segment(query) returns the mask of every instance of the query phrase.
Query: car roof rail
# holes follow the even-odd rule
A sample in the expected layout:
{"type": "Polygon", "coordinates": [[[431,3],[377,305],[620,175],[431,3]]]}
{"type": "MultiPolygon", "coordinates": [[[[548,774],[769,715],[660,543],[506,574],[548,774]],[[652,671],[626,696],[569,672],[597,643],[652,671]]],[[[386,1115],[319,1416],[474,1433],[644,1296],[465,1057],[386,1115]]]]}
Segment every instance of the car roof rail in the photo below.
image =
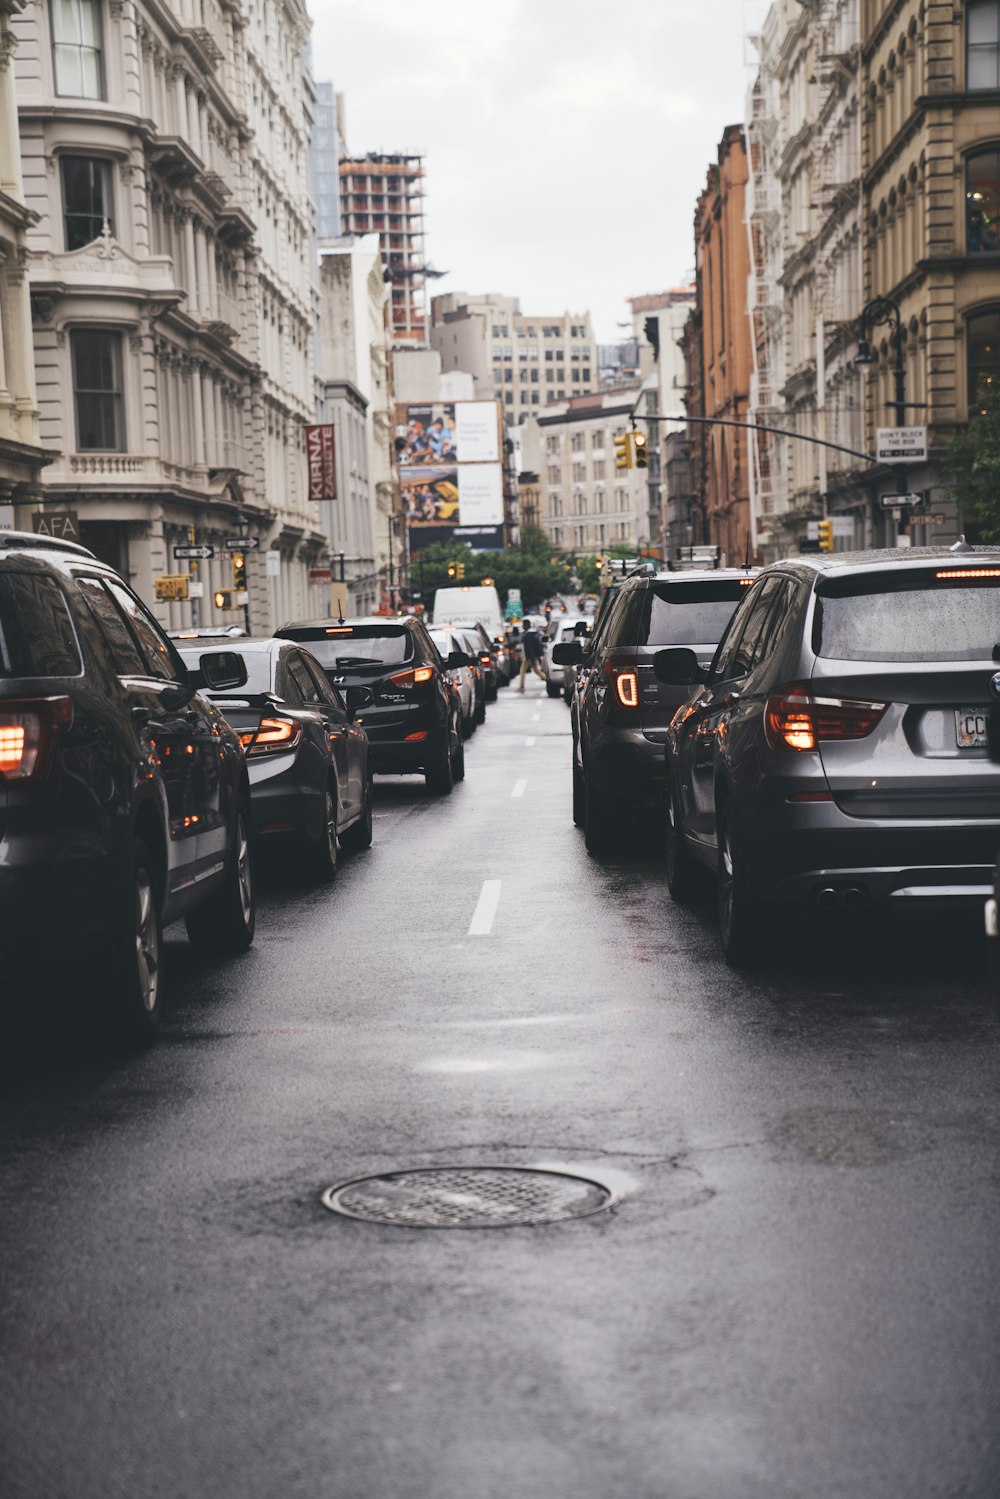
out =
{"type": "Polygon", "coordinates": [[[28,549],[64,552],[93,559],[95,554],[78,543],[47,535],[0,529],[0,550],[28,549]]]}

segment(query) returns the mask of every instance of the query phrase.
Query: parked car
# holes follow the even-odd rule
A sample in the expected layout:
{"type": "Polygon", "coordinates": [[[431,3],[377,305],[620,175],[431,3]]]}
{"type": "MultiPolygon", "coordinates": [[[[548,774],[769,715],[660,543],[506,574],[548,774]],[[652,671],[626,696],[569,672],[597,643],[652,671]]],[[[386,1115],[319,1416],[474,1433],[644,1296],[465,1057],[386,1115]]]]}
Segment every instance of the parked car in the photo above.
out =
{"type": "Polygon", "coordinates": [[[304,643],[321,666],[333,686],[343,692],[349,707],[361,707],[359,718],[368,736],[371,769],[378,774],[424,773],[429,791],[450,795],[454,781],[463,779],[465,773],[460,704],[447,672],[461,662],[456,658],[443,661],[420,618],[413,616],[288,623],[275,632],[277,637],[304,643]]]}
{"type": "Polygon", "coordinates": [[[1000,839],[1000,770],[988,757],[987,717],[1000,630],[1000,547],[948,551],[932,547],[804,557],[767,567],[744,601],[708,668],[692,649],[663,650],[654,663],[660,681],[697,687],[671,724],[667,738],[667,878],[674,899],[689,898],[702,868],[715,876],[723,951],[732,964],[752,959],[766,943],[773,915],[800,907],[855,909],[892,903],[925,912],[937,903],[988,898],[1000,839]]]}
{"type": "Polygon", "coordinates": [[[483,671],[486,701],[491,702],[497,699],[501,676],[499,664],[499,647],[483,625],[473,620],[455,621],[453,628],[460,629],[474,650],[483,671]]]}
{"type": "Polygon", "coordinates": [[[483,648],[481,632],[475,626],[458,624],[450,627],[459,641],[459,648],[469,656],[471,664],[470,668],[475,692],[475,724],[480,725],[486,721],[487,680],[488,666],[481,658],[483,648]]]}
{"type": "Polygon", "coordinates": [[[458,693],[461,709],[462,731],[464,739],[470,737],[477,727],[476,700],[475,661],[464,640],[450,626],[439,629],[431,628],[429,634],[444,661],[459,655],[466,655],[466,664],[449,669],[448,674],[458,693]]]}
{"type": "Polygon", "coordinates": [[[742,570],[666,573],[644,569],[624,580],[613,603],[602,611],[593,635],[583,642],[557,643],[552,652],[554,665],[579,666],[579,678],[570,702],[573,749],[573,819],[584,827],[587,849],[595,854],[607,851],[620,837],[634,808],[653,808],[659,821],[664,781],[663,747],[670,718],[687,695],[684,690],[658,682],[652,660],[658,649],[668,645],[692,646],[697,660],[708,664],[736,606],[748,591],[756,574],[742,570]]]}
{"type": "Polygon", "coordinates": [[[572,695],[572,687],[576,677],[576,667],[569,665],[557,665],[553,659],[553,649],[557,644],[578,641],[583,642],[588,634],[591,621],[583,616],[568,615],[560,615],[551,622],[549,635],[545,642],[545,653],[542,664],[546,679],[546,689],[549,696],[555,698],[562,696],[569,702],[572,695]]]}
{"type": "MultiPolygon", "coordinates": [[[[263,846],[291,845],[301,849],[310,873],[321,882],[331,880],[337,871],[338,845],[349,851],[370,847],[373,833],[372,793],[367,734],[357,721],[358,710],[349,708],[310,652],[292,643],[275,639],[236,640],[227,649],[242,661],[247,680],[239,687],[205,691],[239,735],[249,762],[252,836],[263,846]]],[[[181,646],[180,656],[195,669],[213,650],[181,646]]]]}
{"type": "Polygon", "coordinates": [[[162,928],[184,916],[192,943],[215,952],[238,952],[251,945],[255,922],[249,780],[239,738],[199,687],[237,685],[242,665],[229,649],[199,656],[190,671],[156,621],[117,573],[79,545],[9,531],[0,535],[0,940],[6,955],[29,952],[37,963],[55,949],[94,972],[118,1030],[137,1043],[152,1041],[161,1019],[165,986],[162,928]]]}

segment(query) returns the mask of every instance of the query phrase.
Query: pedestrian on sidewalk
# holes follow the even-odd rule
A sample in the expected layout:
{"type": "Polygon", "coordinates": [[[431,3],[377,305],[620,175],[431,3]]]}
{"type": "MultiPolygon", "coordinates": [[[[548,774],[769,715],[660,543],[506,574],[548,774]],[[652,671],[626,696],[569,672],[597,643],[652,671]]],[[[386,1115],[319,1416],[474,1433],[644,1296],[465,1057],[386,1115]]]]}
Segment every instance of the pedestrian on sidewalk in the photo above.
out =
{"type": "Polygon", "coordinates": [[[544,653],[544,647],[541,636],[535,625],[531,623],[526,625],[521,642],[523,654],[519,678],[519,692],[525,692],[525,681],[526,673],[530,669],[544,681],[545,675],[540,663],[544,653]]]}

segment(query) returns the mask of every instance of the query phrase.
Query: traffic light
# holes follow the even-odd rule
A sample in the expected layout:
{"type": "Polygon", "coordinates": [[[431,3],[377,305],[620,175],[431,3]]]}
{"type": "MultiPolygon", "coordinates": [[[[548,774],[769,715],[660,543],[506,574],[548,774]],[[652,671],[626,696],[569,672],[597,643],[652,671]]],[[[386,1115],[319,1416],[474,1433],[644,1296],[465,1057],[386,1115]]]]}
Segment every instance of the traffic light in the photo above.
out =
{"type": "Polygon", "coordinates": [[[819,550],[823,552],[832,552],[834,548],[834,527],[832,519],[821,519],[818,524],[819,550]]]}
{"type": "Polygon", "coordinates": [[[636,469],[644,469],[648,467],[647,435],[640,431],[635,431],[632,435],[632,440],[634,451],[636,469]]]}
{"type": "Polygon", "coordinates": [[[245,592],[247,588],[247,573],[245,553],[235,551],[232,555],[232,584],[234,592],[245,592]]]}
{"type": "Polygon", "coordinates": [[[228,589],[221,589],[214,592],[213,599],[215,607],[220,610],[228,610],[234,608],[232,597],[232,591],[228,589]]]}
{"type": "Polygon", "coordinates": [[[630,433],[626,432],[614,436],[615,460],[615,470],[626,470],[632,468],[632,455],[630,433]]]}
{"type": "Polygon", "coordinates": [[[462,580],[465,575],[465,570],[466,566],[464,561],[453,561],[448,564],[447,571],[449,577],[458,580],[462,580]]]}

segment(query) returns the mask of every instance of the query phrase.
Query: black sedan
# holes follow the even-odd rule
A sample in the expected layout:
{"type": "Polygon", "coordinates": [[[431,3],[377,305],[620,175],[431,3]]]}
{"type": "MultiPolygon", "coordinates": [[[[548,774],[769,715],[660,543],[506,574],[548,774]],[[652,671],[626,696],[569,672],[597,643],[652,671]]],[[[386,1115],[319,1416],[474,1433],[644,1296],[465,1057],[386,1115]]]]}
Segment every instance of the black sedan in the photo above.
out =
{"type": "MultiPolygon", "coordinates": [[[[223,649],[242,658],[248,676],[244,687],[206,693],[241,737],[249,768],[253,836],[260,844],[292,844],[303,849],[311,872],[317,880],[330,880],[336,872],[338,843],[346,850],[366,849],[372,842],[372,794],[367,735],[314,658],[295,644],[275,639],[227,641],[223,649]]],[[[212,652],[201,645],[180,650],[192,667],[212,652]]]]}

